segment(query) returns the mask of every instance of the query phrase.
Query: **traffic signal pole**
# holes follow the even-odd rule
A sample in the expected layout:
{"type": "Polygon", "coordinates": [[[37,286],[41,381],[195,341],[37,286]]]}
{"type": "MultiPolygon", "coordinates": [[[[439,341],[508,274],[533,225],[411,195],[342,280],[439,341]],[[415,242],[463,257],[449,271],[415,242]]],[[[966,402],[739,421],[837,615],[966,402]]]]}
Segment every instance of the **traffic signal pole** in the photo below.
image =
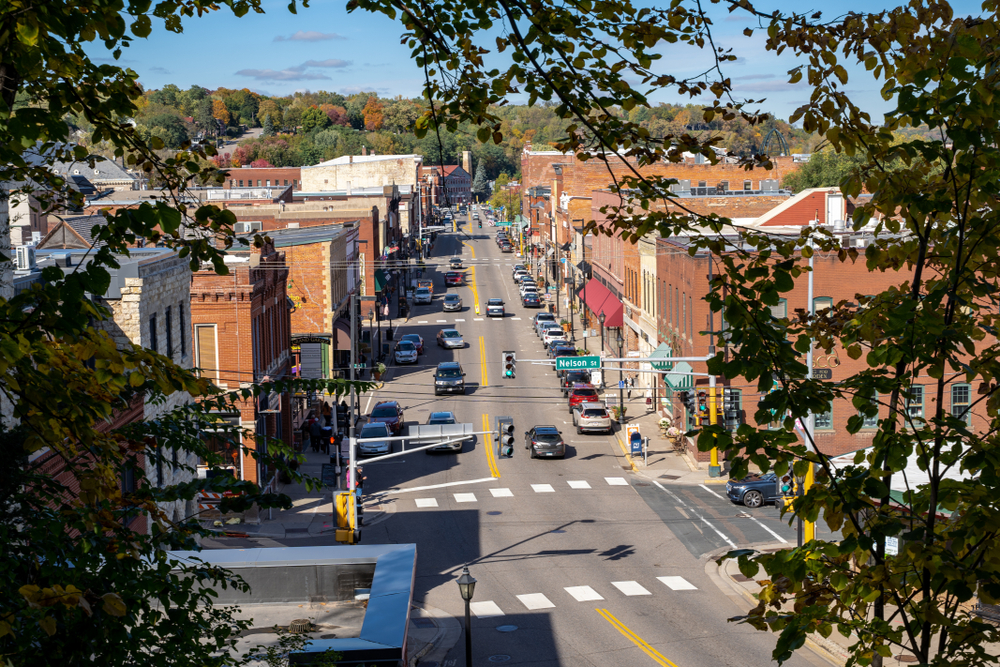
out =
{"type": "MultiPolygon", "coordinates": [[[[709,375],[709,425],[714,427],[717,423],[717,408],[716,377],[713,375],[709,375]]],[[[709,477],[719,477],[721,474],[721,467],[719,461],[718,447],[711,448],[711,456],[709,470],[709,477]]]]}

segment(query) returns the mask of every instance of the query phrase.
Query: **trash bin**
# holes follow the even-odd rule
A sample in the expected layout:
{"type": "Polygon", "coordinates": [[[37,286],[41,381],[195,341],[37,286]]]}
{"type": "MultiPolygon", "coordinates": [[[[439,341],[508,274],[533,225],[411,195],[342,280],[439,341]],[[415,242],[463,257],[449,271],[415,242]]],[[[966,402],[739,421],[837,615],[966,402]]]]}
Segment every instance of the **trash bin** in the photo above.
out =
{"type": "Polygon", "coordinates": [[[555,312],[555,304],[548,304],[548,312],[552,314],[556,313],[555,312]]]}

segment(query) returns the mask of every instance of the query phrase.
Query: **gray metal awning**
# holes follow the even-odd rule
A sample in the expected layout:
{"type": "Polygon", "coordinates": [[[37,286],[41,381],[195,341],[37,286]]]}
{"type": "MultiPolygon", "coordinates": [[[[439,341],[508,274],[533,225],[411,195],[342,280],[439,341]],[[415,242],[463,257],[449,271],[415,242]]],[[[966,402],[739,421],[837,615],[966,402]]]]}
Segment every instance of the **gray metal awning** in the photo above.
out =
{"type": "MultiPolygon", "coordinates": [[[[671,347],[666,343],[662,343],[648,356],[651,358],[667,358],[673,356],[671,347]]],[[[656,370],[663,371],[671,370],[673,366],[673,362],[650,362],[651,366],[656,370]]]]}
{"type": "Polygon", "coordinates": [[[677,362],[671,372],[664,374],[664,381],[675,391],[688,390],[693,388],[693,378],[690,374],[694,368],[686,362],[677,362]]]}

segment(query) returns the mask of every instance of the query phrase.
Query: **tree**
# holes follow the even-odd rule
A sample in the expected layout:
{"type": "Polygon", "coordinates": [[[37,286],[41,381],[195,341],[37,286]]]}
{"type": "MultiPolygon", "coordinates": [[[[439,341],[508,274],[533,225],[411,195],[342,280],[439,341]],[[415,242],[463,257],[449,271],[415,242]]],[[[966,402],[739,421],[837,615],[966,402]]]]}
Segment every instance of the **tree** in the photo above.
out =
{"type": "MultiPolygon", "coordinates": [[[[974,599],[990,603],[1000,600],[1000,560],[996,556],[996,517],[1000,514],[999,363],[995,333],[1000,214],[996,198],[1000,113],[994,93],[1000,74],[995,55],[1000,19],[996,3],[986,3],[977,16],[957,18],[950,4],[932,0],[871,13],[853,12],[828,22],[820,13],[786,14],[745,0],[722,2],[734,18],[747,16],[746,35],[762,30],[767,52],[798,57],[787,82],[804,82],[803,103],[788,120],[823,136],[834,152],[863,157],[861,166],[838,183],[845,196],[868,192],[851,215],[852,234],[878,234],[862,253],[870,271],[899,272],[894,286],[877,295],[860,294],[816,315],[773,316],[771,310],[809,269],[808,258],[819,251],[841,262],[856,262],[862,254],[821,228],[779,238],[754,229],[731,230],[717,216],[699,214],[671,194],[669,180],[646,167],[697,153],[716,163],[714,122],[744,120],[754,133],[770,118],[734,95],[730,70],[737,55],[716,48],[715,22],[701,6],[678,2],[654,11],[617,0],[599,4],[544,1],[528,5],[486,0],[475,6],[409,5],[402,14],[392,0],[367,0],[359,6],[400,19],[416,64],[425,70],[424,97],[435,104],[416,126],[416,135],[433,137],[471,123],[481,143],[503,141],[503,105],[515,94],[548,105],[559,121],[535,136],[582,161],[603,162],[623,199],[603,210],[609,228],[636,239],[647,234],[684,237],[690,253],[702,252],[716,261],[709,306],[726,319],[726,335],[714,341],[720,351],[707,365],[712,373],[753,383],[764,397],[754,415],[759,425],[787,415],[775,428],[742,427],[734,434],[717,425],[698,429],[698,447],[726,452],[735,478],[747,473],[749,462],[780,473],[817,471],[815,481],[790,509],[803,520],[823,520],[844,538],[768,553],[733,552],[746,576],[767,572],[757,607],[741,621],[778,634],[774,658],[785,661],[810,632],[854,634],[849,664],[879,664],[895,650],[912,654],[921,665],[980,665],[997,661],[986,649],[1000,632],[962,609],[974,599]],[[796,434],[796,421],[827,410],[834,399],[853,401],[847,432],[857,432],[866,418],[878,420],[877,435],[851,466],[833,467],[825,444],[796,434]],[[652,136],[635,107],[652,108],[644,90],[709,100],[676,113],[665,136],[652,136]],[[831,380],[812,377],[802,357],[813,347],[857,360],[862,369],[831,380]],[[851,97],[859,85],[879,89],[891,105],[880,127],[851,97]],[[658,63],[667,44],[674,62],[707,56],[710,67],[696,78],[681,78],[658,63]],[[908,410],[917,386],[936,399],[923,418],[908,410]],[[927,481],[893,494],[907,464],[919,468],[927,481]],[[894,133],[926,124],[929,136],[894,138],[894,133]],[[886,549],[889,537],[901,540],[898,554],[886,549]],[[499,67],[493,49],[506,55],[499,67]]],[[[761,169],[773,166],[768,156],[747,155],[738,162],[761,169]]]]}
{"type": "MultiPolygon", "coordinates": [[[[67,272],[45,268],[38,287],[14,294],[6,271],[0,307],[0,394],[3,406],[0,452],[0,654],[7,664],[86,664],[98,657],[104,665],[196,666],[243,663],[232,651],[236,639],[250,624],[234,617],[232,609],[213,606],[213,586],[244,586],[223,570],[168,562],[166,551],[197,547],[195,538],[204,531],[195,519],[174,522],[159,506],[208,490],[226,495],[225,509],[290,506],[289,500],[223,475],[164,487],[144,478],[144,464],[170,463],[177,451],[199,457],[216,470],[224,462],[201,438],[205,430],[213,430],[218,440],[241,442],[250,435],[240,427],[219,423],[218,417],[269,391],[342,391],[343,383],[276,383],[223,392],[167,357],[137,345],[117,343],[106,331],[111,310],[93,295],[106,294],[117,255],[126,255],[138,244],[173,249],[197,271],[207,265],[226,275],[225,252],[234,242],[232,213],[185,196],[188,185],[218,177],[210,149],[187,150],[161,159],[162,138],[122,120],[140,118],[146,105],[135,72],[115,62],[130,41],[148,36],[157,20],[176,33],[196,12],[188,5],[57,0],[43,3],[5,5],[0,12],[7,29],[0,34],[0,182],[30,183],[44,210],[54,205],[82,206],[83,196],[68,187],[55,162],[95,161],[84,146],[73,143],[64,114],[81,114],[92,124],[94,141],[108,144],[115,157],[164,184],[167,197],[124,210],[106,212],[86,264],[67,272]],[[140,399],[153,406],[181,396],[194,401],[152,420],[115,427],[111,419],[140,399]],[[59,464],[61,476],[43,475],[28,458],[42,453],[59,464]],[[138,515],[152,524],[149,534],[138,534],[127,525],[138,515]],[[103,46],[111,58],[94,61],[103,46]],[[18,97],[27,95],[32,104],[17,106],[18,97]],[[125,475],[136,481],[123,487],[125,475]]],[[[256,460],[271,469],[285,469],[296,453],[274,440],[256,460]]],[[[238,15],[260,7],[257,1],[199,4],[199,14],[228,7],[238,15]]],[[[159,119],[160,110],[146,116],[172,128],[176,114],[159,119]]]]}
{"type": "Polygon", "coordinates": [[[311,107],[303,111],[301,118],[301,126],[304,132],[308,132],[317,129],[322,129],[331,125],[330,118],[317,107],[311,107]]]}
{"type": "Polygon", "coordinates": [[[265,115],[263,124],[261,136],[265,137],[269,137],[274,135],[274,124],[272,121],[271,115],[265,115]]]}
{"type": "Polygon", "coordinates": [[[784,177],[782,185],[796,192],[807,188],[826,187],[838,187],[842,181],[852,176],[866,162],[860,155],[850,156],[827,149],[812,154],[808,162],[804,164],[796,171],[784,177]]]}
{"type": "Polygon", "coordinates": [[[472,193],[478,202],[488,199],[491,193],[489,185],[487,181],[483,162],[479,162],[472,185],[472,193]]]}
{"type": "Polygon", "coordinates": [[[364,118],[365,129],[369,131],[375,131],[381,129],[383,122],[383,106],[375,96],[370,96],[362,111],[364,118]]]}
{"type": "Polygon", "coordinates": [[[231,118],[231,114],[223,101],[215,98],[212,102],[212,116],[219,121],[225,126],[229,125],[231,118]]]}

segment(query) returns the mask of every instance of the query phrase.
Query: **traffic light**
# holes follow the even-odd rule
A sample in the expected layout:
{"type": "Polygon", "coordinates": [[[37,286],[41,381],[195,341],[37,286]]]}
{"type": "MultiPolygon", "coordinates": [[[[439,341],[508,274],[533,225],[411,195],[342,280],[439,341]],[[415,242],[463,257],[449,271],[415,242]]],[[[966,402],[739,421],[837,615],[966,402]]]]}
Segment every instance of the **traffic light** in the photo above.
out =
{"type": "Polygon", "coordinates": [[[496,418],[497,432],[495,436],[497,443],[497,458],[512,458],[514,447],[514,423],[511,417],[504,416],[496,418]]]}
{"type": "Polygon", "coordinates": [[[699,391],[697,394],[697,416],[699,425],[709,424],[709,406],[708,393],[704,391],[699,391]]]}
{"type": "Polygon", "coordinates": [[[742,396],[740,390],[727,387],[724,390],[722,406],[723,408],[723,422],[726,429],[732,431],[736,430],[745,422],[745,413],[741,408],[741,400],[742,396]]]}
{"type": "Polygon", "coordinates": [[[786,497],[794,495],[794,479],[789,471],[777,479],[777,488],[776,490],[778,495],[786,497]]]}
{"type": "Polygon", "coordinates": [[[513,351],[505,351],[502,353],[503,373],[503,378],[515,378],[516,372],[516,353],[513,351]]]}
{"type": "Polygon", "coordinates": [[[684,407],[692,418],[696,417],[697,413],[694,391],[682,391],[678,393],[678,397],[684,407]]]}
{"type": "Polygon", "coordinates": [[[480,221],[482,220],[478,221],[478,228],[482,228],[482,221],[480,221]]]}
{"type": "Polygon", "coordinates": [[[348,544],[360,543],[361,532],[357,525],[356,494],[350,491],[336,493],[335,500],[335,507],[337,526],[335,537],[336,541],[348,544]]]}

